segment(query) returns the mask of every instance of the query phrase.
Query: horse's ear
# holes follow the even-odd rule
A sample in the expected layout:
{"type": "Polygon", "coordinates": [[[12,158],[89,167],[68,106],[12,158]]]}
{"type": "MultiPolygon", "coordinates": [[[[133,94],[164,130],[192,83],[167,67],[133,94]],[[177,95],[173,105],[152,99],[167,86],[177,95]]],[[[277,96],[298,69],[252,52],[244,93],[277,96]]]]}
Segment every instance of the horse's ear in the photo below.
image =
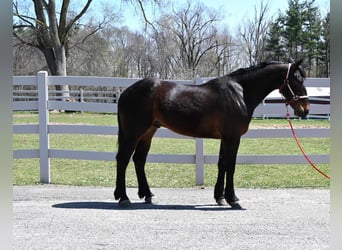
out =
{"type": "Polygon", "coordinates": [[[288,63],[292,63],[292,64],[296,62],[294,60],[291,56],[290,58],[289,56],[288,63]]]}
{"type": "Polygon", "coordinates": [[[297,65],[298,63],[298,66],[302,64],[304,60],[304,58],[299,59],[296,63],[297,65]]]}
{"type": "Polygon", "coordinates": [[[305,59],[301,59],[297,61],[291,65],[291,70],[290,68],[291,73],[293,73],[298,70],[299,70],[300,73],[303,78],[306,78],[306,74],[303,68],[303,66],[301,66],[304,60],[305,59]]]}
{"type": "Polygon", "coordinates": [[[291,69],[293,70],[297,70],[302,63],[304,59],[301,59],[297,61],[292,64],[291,69]]]}

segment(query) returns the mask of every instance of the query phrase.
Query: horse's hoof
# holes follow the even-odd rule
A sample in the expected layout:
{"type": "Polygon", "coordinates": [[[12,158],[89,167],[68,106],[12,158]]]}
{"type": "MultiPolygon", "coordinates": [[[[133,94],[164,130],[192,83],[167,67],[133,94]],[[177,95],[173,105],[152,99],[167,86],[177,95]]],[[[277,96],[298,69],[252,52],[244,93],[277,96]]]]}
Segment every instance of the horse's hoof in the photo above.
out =
{"type": "Polygon", "coordinates": [[[224,198],[219,198],[221,199],[216,199],[217,204],[220,206],[228,206],[228,204],[224,198]]]}
{"type": "Polygon", "coordinates": [[[231,207],[233,209],[242,209],[241,205],[236,201],[232,202],[228,202],[228,203],[231,207]]]}
{"type": "Polygon", "coordinates": [[[226,200],[228,204],[233,204],[238,202],[239,200],[239,199],[235,194],[231,197],[226,196],[225,199],[226,200]]]}
{"type": "Polygon", "coordinates": [[[118,204],[120,208],[121,207],[126,208],[131,206],[131,203],[129,199],[125,199],[127,200],[120,200],[118,204]]]}
{"type": "Polygon", "coordinates": [[[158,199],[154,196],[149,196],[151,197],[146,197],[145,199],[145,203],[148,204],[158,204],[158,199]]]}

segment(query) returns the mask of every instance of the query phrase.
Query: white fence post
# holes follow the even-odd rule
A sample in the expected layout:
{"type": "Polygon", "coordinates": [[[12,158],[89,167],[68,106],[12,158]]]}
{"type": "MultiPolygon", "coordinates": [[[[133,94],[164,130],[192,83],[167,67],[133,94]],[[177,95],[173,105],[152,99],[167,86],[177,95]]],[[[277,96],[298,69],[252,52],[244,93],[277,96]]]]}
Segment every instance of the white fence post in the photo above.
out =
{"type": "MultiPolygon", "coordinates": [[[[78,101],[82,103],[84,102],[84,90],[82,89],[80,89],[80,99],[78,101]]],[[[84,113],[82,109],[81,113],[83,114],[84,113]]]]}
{"type": "Polygon", "coordinates": [[[196,165],[196,184],[199,185],[203,185],[204,183],[204,148],[203,139],[201,138],[197,138],[195,139],[196,143],[195,161],[196,165]]]}
{"type": "Polygon", "coordinates": [[[38,84],[38,100],[39,122],[39,143],[40,147],[39,151],[40,161],[40,181],[43,183],[50,183],[50,169],[49,146],[49,142],[48,125],[49,121],[48,100],[48,88],[47,77],[48,75],[46,71],[40,71],[37,76],[38,84]]]}

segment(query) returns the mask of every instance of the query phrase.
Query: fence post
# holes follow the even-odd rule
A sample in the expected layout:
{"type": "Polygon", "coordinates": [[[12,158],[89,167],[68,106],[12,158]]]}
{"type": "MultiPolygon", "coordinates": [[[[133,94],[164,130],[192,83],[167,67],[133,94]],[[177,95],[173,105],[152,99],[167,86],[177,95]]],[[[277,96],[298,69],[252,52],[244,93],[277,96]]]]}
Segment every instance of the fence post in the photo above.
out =
{"type": "Polygon", "coordinates": [[[37,76],[38,86],[38,100],[39,122],[39,143],[40,147],[39,151],[40,161],[40,182],[45,183],[50,183],[50,169],[49,146],[49,142],[48,125],[49,121],[48,100],[48,87],[47,76],[48,76],[46,71],[40,71],[37,76]]]}
{"type": "MultiPolygon", "coordinates": [[[[81,87],[80,92],[80,99],[78,101],[82,103],[84,102],[84,91],[81,87]]],[[[83,115],[84,112],[82,108],[81,112],[83,115]]]]}
{"type": "MultiPolygon", "coordinates": [[[[84,102],[84,90],[82,89],[80,89],[80,97],[79,102],[84,102]]],[[[83,111],[82,110],[82,112],[83,112],[83,111]]]]}
{"type": "MultiPolygon", "coordinates": [[[[196,143],[196,151],[195,155],[196,171],[196,185],[203,185],[204,183],[204,148],[203,139],[201,138],[197,138],[195,139],[196,143]]],[[[195,84],[198,85],[203,83],[203,80],[200,78],[196,78],[195,80],[195,84]]]]}
{"type": "Polygon", "coordinates": [[[195,139],[196,143],[196,152],[195,156],[196,170],[196,184],[199,185],[203,185],[204,183],[204,150],[203,139],[201,138],[197,138],[195,139]]]}

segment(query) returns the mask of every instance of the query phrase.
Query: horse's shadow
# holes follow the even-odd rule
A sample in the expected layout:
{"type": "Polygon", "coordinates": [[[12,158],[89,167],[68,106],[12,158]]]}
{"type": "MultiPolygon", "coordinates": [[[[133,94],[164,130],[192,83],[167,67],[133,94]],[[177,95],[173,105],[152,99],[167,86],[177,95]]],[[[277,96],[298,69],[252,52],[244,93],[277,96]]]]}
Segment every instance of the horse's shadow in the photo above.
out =
{"type": "Polygon", "coordinates": [[[184,210],[207,211],[212,211],[235,210],[246,210],[238,204],[234,207],[226,206],[219,206],[215,204],[193,205],[166,204],[148,204],[141,202],[132,202],[129,207],[122,207],[117,204],[119,203],[113,202],[91,201],[78,201],[76,202],[70,202],[60,203],[52,205],[53,208],[76,209],[88,209],[111,210],[184,210]]]}

